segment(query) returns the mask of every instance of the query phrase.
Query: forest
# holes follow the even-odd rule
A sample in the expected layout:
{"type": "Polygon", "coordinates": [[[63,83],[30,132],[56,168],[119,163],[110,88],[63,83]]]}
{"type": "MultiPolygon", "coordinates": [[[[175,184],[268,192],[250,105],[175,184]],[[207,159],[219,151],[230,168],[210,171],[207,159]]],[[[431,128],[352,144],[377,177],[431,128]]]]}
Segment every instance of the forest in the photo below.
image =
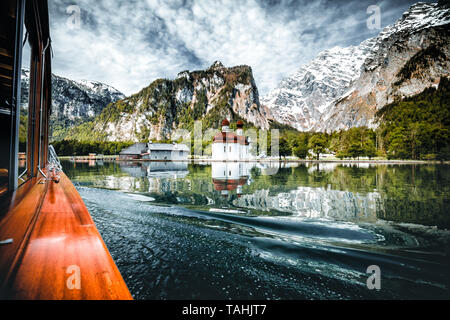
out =
{"type": "MultiPolygon", "coordinates": [[[[330,133],[306,132],[301,132],[285,127],[280,127],[279,150],[279,158],[292,156],[302,159],[312,158],[319,159],[321,155],[331,154],[340,159],[378,158],[393,159],[434,160],[450,160],[450,107],[449,78],[442,78],[438,88],[428,88],[421,93],[412,97],[397,101],[385,106],[376,113],[376,129],[364,127],[357,127],[330,133]]],[[[91,153],[110,155],[117,154],[124,148],[129,146],[133,142],[112,142],[61,140],[53,143],[57,154],[62,156],[71,155],[84,155],[91,153]]],[[[211,140],[203,142],[204,154],[209,155],[211,140]]],[[[271,138],[269,130],[267,149],[270,156],[270,144],[271,138]]],[[[250,124],[246,123],[246,127],[250,124]]]]}
{"type": "Polygon", "coordinates": [[[100,142],[69,140],[60,140],[52,143],[58,156],[73,156],[88,155],[89,153],[93,153],[107,155],[118,155],[122,149],[126,148],[133,144],[132,142],[100,142]]]}
{"type": "Polygon", "coordinates": [[[435,160],[450,160],[450,96],[449,87],[450,79],[442,78],[438,88],[428,88],[418,95],[398,101],[385,106],[376,113],[377,128],[357,127],[330,133],[300,133],[293,131],[283,131],[280,137],[280,156],[295,156],[303,159],[314,155],[317,159],[320,154],[330,153],[341,159],[348,158],[357,159],[361,157],[373,158],[378,157],[390,159],[435,160]]]}

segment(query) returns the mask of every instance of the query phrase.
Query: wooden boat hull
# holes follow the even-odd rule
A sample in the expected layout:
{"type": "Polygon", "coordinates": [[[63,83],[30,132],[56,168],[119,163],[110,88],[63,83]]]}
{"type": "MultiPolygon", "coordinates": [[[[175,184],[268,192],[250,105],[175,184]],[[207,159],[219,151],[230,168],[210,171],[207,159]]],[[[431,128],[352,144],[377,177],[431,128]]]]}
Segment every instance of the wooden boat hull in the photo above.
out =
{"type": "MultiPolygon", "coordinates": [[[[26,238],[18,250],[8,271],[2,290],[2,298],[13,299],[25,299],[66,300],[78,299],[99,300],[111,299],[120,300],[133,299],[125,283],[78,192],[65,174],[61,172],[61,179],[58,184],[47,180],[44,185],[35,184],[40,189],[29,193],[14,210],[17,217],[33,211],[27,198],[32,195],[32,206],[36,205],[35,200],[38,192],[44,192],[42,203],[34,218],[29,218],[31,225],[26,238]]],[[[8,237],[7,233],[8,225],[0,226],[0,234],[8,237]]],[[[14,237],[14,233],[9,236],[14,237]]]]}

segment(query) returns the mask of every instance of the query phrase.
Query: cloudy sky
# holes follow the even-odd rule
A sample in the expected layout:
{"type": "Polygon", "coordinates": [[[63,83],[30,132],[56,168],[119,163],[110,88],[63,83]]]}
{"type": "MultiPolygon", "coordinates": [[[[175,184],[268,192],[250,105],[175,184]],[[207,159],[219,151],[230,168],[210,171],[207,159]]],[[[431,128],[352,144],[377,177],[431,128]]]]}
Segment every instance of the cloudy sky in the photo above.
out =
{"type": "Polygon", "coordinates": [[[52,42],[54,55],[53,70],[55,74],[78,80],[86,79],[104,82],[127,94],[135,93],[158,78],[175,78],[179,71],[205,69],[218,59],[226,66],[246,64],[251,66],[261,95],[275,87],[281,79],[295,72],[299,67],[312,59],[321,51],[336,46],[356,45],[366,39],[377,35],[381,30],[367,28],[366,20],[373,14],[366,11],[371,4],[379,6],[381,14],[381,28],[393,23],[416,1],[404,0],[399,1],[349,0],[336,1],[286,0],[83,0],[49,0],[52,42]]]}

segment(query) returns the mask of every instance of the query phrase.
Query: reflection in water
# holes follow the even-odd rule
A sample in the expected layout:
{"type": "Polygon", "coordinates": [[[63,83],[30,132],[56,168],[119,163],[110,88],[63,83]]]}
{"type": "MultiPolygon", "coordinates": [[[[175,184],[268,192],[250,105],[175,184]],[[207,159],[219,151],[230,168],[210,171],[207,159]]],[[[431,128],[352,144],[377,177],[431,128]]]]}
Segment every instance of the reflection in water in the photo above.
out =
{"type": "Polygon", "coordinates": [[[131,176],[139,178],[141,177],[158,178],[166,177],[179,178],[183,178],[189,173],[187,169],[189,165],[185,162],[144,162],[140,163],[126,162],[120,162],[120,167],[122,171],[127,173],[131,176]]]}
{"type": "Polygon", "coordinates": [[[375,165],[366,163],[356,164],[323,163],[307,164],[294,163],[216,162],[208,164],[189,164],[185,162],[108,162],[102,161],[93,166],[82,163],[64,162],[65,172],[77,183],[81,185],[147,194],[155,197],[165,203],[169,198],[169,203],[186,205],[211,206],[219,208],[245,208],[258,215],[287,215],[305,218],[323,218],[348,221],[374,221],[380,219],[450,228],[450,175],[446,165],[375,165]]]}
{"type": "Polygon", "coordinates": [[[211,171],[212,181],[214,185],[214,189],[220,192],[223,197],[228,196],[229,192],[235,190],[238,197],[242,195],[242,185],[251,183],[250,176],[250,169],[254,167],[255,163],[242,162],[213,162],[211,165],[211,171]]]}
{"type": "Polygon", "coordinates": [[[345,191],[306,187],[299,187],[289,192],[282,192],[276,195],[270,195],[269,190],[257,190],[253,194],[245,195],[234,201],[233,204],[239,207],[245,207],[269,212],[275,210],[290,213],[295,216],[306,218],[326,218],[338,220],[355,221],[355,220],[376,221],[377,204],[380,199],[379,193],[373,192],[362,195],[362,194],[345,191]]]}
{"type": "Polygon", "coordinates": [[[245,208],[258,215],[287,215],[305,218],[324,218],[348,221],[374,221],[380,219],[450,228],[450,175],[446,165],[375,165],[366,163],[356,164],[323,163],[307,164],[289,163],[215,162],[208,164],[190,164],[184,162],[107,162],[102,161],[93,166],[82,163],[64,162],[65,172],[77,183],[81,185],[147,194],[155,197],[165,203],[169,198],[169,203],[187,205],[210,206],[220,208],[245,208]]]}
{"type": "Polygon", "coordinates": [[[115,260],[135,298],[174,299],[221,298],[265,299],[316,298],[450,298],[450,234],[445,229],[450,228],[450,172],[446,165],[388,165],[321,163],[317,164],[236,162],[195,164],[179,162],[105,162],[90,166],[86,163],[63,162],[64,170],[78,188],[115,260]],[[366,288],[366,268],[373,264],[380,265],[383,276],[381,292],[373,292],[366,288]]]}

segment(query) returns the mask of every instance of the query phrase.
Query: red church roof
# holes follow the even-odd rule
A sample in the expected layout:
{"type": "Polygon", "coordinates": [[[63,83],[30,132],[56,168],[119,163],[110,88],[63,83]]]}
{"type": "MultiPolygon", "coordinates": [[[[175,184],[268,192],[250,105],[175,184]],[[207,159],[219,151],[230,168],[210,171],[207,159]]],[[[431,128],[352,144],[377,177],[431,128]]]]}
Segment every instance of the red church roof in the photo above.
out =
{"type": "Polygon", "coordinates": [[[238,136],[234,133],[230,132],[220,132],[215,135],[213,139],[213,143],[238,143],[242,145],[249,145],[248,138],[244,136],[238,136]]]}
{"type": "Polygon", "coordinates": [[[242,186],[247,183],[247,178],[243,177],[242,177],[238,179],[218,179],[212,178],[215,190],[219,191],[226,190],[231,191],[236,190],[238,186],[242,186]]]}

